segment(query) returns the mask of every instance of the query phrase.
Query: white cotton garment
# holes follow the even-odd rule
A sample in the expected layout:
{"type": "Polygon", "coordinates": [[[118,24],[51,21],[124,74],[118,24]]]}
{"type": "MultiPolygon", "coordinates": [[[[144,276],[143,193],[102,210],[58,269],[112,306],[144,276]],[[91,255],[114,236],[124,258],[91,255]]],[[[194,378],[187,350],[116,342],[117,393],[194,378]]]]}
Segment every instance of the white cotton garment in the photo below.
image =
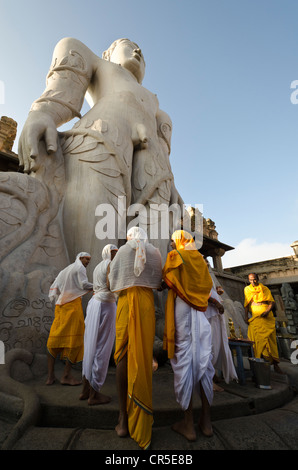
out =
{"type": "Polygon", "coordinates": [[[77,255],[75,262],[68,266],[58,274],[58,276],[50,287],[49,295],[49,299],[59,305],[63,305],[87,293],[93,289],[93,284],[88,281],[86,269],[79,258],[86,256],[90,257],[89,253],[82,252],[77,255]]]}
{"type": "MultiPolygon", "coordinates": [[[[216,316],[219,314],[218,310],[215,305],[209,304],[208,305],[207,310],[204,312],[206,317],[208,320],[212,317],[216,316]]],[[[214,285],[211,290],[210,297],[216,300],[221,303],[221,299],[219,295],[216,291],[214,287],[214,285]]]]}
{"type": "MultiPolygon", "coordinates": [[[[232,354],[228,343],[228,339],[224,314],[220,314],[215,305],[208,304],[208,308],[204,313],[211,326],[212,340],[212,352],[213,356],[212,363],[214,368],[219,370],[222,372],[225,382],[228,383],[232,380],[238,381],[238,378],[233,360],[232,354]]],[[[221,302],[221,298],[213,286],[211,290],[211,297],[221,302]]]]}
{"type": "Polygon", "coordinates": [[[233,380],[239,381],[233,360],[232,354],[228,343],[228,339],[224,315],[219,314],[216,316],[212,316],[209,320],[211,326],[212,336],[212,340],[213,364],[214,368],[219,370],[222,372],[224,379],[227,384],[233,380]]]}
{"type": "Polygon", "coordinates": [[[129,246],[135,250],[134,272],[135,276],[140,276],[144,269],[146,262],[146,247],[148,243],[147,233],[142,228],[138,227],[132,227],[127,233],[127,238],[129,246]]]}
{"type": "Polygon", "coordinates": [[[116,302],[102,302],[93,296],[88,303],[85,321],[84,346],[84,353],[82,369],[82,374],[89,382],[92,388],[97,392],[99,392],[105,381],[108,369],[110,359],[115,339],[116,305],[116,302]]]}
{"type": "MultiPolygon", "coordinates": [[[[135,274],[136,253],[136,248],[133,242],[129,240],[126,244],[119,249],[117,254],[111,263],[109,276],[110,288],[111,292],[117,292],[132,287],[146,287],[154,289],[160,287],[162,279],[162,262],[160,253],[158,249],[148,242],[145,245],[145,251],[146,261],[142,264],[141,273],[137,270],[138,275],[135,274]]],[[[142,259],[144,262],[144,254],[142,254],[142,259]]]]}
{"type": "Polygon", "coordinates": [[[213,383],[214,369],[212,363],[211,327],[203,312],[193,309],[181,299],[178,296],[175,301],[175,327],[176,331],[175,338],[175,353],[171,363],[174,374],[174,388],[177,401],[183,410],[187,410],[194,390],[195,388],[200,394],[200,382],[202,386],[210,406],[213,400],[213,383]]]}
{"type": "Polygon", "coordinates": [[[117,299],[117,295],[111,292],[107,286],[107,270],[109,265],[111,261],[111,250],[119,250],[115,245],[110,244],[105,246],[102,252],[102,256],[103,260],[95,267],[93,274],[93,285],[94,295],[96,299],[105,302],[115,302],[117,299]]]}

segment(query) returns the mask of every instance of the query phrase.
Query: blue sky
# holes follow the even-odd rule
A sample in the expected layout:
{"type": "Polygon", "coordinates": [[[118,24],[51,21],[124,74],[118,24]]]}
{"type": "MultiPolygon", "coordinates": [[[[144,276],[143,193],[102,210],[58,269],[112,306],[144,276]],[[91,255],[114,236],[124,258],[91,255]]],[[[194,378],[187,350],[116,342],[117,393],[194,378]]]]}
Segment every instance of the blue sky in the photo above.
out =
{"type": "Polygon", "coordinates": [[[0,0],[0,85],[0,116],[10,116],[18,122],[18,134],[14,149],[17,153],[17,141],[32,103],[43,91],[55,44],[63,37],[71,36],[81,40],[99,56],[116,38],[127,37],[139,44],[145,57],[146,73],[143,85],[158,96],[160,108],[168,112],[173,122],[171,162],[177,188],[187,204],[203,204],[204,216],[215,221],[220,241],[236,248],[223,257],[224,267],[232,266],[294,254],[289,245],[298,239],[298,196],[297,191],[298,125],[298,106],[291,97],[291,83],[298,79],[298,2],[294,0],[109,0],[54,0],[50,2],[41,0],[0,0]]]}

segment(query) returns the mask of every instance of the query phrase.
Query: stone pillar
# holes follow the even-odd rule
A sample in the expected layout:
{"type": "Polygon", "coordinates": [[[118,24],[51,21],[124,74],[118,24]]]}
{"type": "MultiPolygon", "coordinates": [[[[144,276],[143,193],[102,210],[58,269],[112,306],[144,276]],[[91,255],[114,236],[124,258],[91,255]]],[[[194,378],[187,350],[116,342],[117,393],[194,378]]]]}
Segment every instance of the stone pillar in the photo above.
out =
{"type": "Polygon", "coordinates": [[[223,272],[222,257],[225,253],[225,250],[221,248],[217,248],[214,250],[214,254],[212,256],[213,261],[214,269],[219,272],[223,272]]]}

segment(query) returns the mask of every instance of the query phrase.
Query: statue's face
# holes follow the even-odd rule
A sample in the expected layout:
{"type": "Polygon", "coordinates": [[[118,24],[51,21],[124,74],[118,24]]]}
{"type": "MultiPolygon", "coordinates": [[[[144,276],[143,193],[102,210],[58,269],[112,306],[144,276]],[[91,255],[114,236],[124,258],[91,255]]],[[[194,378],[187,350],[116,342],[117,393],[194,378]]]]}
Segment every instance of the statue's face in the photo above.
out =
{"type": "Polygon", "coordinates": [[[128,40],[124,40],[119,43],[115,48],[110,57],[110,61],[120,65],[130,71],[136,78],[139,83],[142,83],[145,73],[145,62],[140,48],[134,43],[128,40]]]}

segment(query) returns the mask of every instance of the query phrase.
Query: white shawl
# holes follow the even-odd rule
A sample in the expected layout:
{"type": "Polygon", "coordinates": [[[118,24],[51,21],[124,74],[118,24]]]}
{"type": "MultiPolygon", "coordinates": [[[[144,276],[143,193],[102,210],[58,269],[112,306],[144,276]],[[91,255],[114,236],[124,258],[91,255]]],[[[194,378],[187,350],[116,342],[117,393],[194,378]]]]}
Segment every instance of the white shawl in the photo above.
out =
{"type": "Polygon", "coordinates": [[[146,246],[148,242],[147,234],[142,228],[138,227],[132,227],[127,233],[127,237],[128,243],[131,248],[135,250],[134,273],[136,276],[140,276],[140,275],[144,269],[146,261],[146,246]]]}
{"type": "Polygon", "coordinates": [[[145,232],[137,227],[133,227],[133,229],[129,230],[127,236],[128,240],[126,244],[119,249],[117,254],[111,263],[109,276],[110,288],[111,292],[117,292],[135,286],[152,288],[154,289],[160,287],[162,278],[162,262],[160,253],[158,249],[148,242],[145,232]]]}
{"type": "Polygon", "coordinates": [[[111,261],[111,250],[118,250],[117,246],[111,244],[107,244],[104,248],[102,252],[102,260],[95,268],[93,274],[93,285],[94,295],[97,300],[104,302],[114,302],[117,300],[117,296],[110,291],[107,286],[107,270],[109,265],[111,261]]]}
{"type": "Polygon", "coordinates": [[[62,305],[78,298],[92,290],[93,286],[88,280],[86,270],[79,258],[86,256],[90,257],[90,254],[81,251],[76,257],[76,261],[60,272],[50,288],[49,295],[49,299],[59,305],[62,305]]]}

